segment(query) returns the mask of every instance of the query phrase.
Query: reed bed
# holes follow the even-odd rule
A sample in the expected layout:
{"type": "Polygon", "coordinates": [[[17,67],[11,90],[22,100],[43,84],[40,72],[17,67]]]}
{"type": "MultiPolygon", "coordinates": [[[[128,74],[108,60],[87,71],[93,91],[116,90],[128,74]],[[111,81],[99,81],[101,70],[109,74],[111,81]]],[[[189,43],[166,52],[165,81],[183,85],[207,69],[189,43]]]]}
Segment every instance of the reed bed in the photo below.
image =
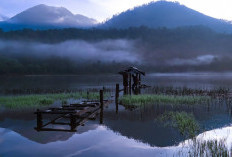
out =
{"type": "MultiPolygon", "coordinates": [[[[60,101],[63,103],[67,103],[67,100],[70,99],[99,99],[99,93],[97,92],[92,93],[82,92],[77,92],[73,93],[68,93],[50,94],[37,94],[29,95],[11,96],[1,96],[0,99],[0,106],[3,106],[7,108],[19,108],[36,107],[47,106],[52,104],[56,101],[60,101]]],[[[105,94],[106,97],[109,94],[105,94]]]]}
{"type": "MultiPolygon", "coordinates": [[[[51,89],[47,88],[49,89],[37,88],[32,88],[28,89],[30,88],[22,89],[15,88],[11,89],[4,89],[3,92],[5,95],[18,95],[27,94],[25,95],[32,94],[52,94],[69,93],[75,93],[86,92],[86,90],[80,89],[62,89],[58,88],[54,89],[54,88],[51,89]]],[[[88,89],[87,90],[87,91],[95,93],[99,91],[99,89],[95,88],[90,88],[88,89]]],[[[104,91],[107,92],[112,92],[113,89],[107,88],[104,87],[104,91]]]]}
{"type": "Polygon", "coordinates": [[[160,103],[164,103],[181,104],[192,104],[208,102],[210,99],[209,97],[201,96],[182,96],[164,95],[158,95],[148,94],[145,94],[141,95],[126,95],[120,98],[120,102],[122,105],[129,106],[139,106],[149,104],[160,103]]]}
{"type": "Polygon", "coordinates": [[[177,95],[181,96],[185,95],[194,96],[209,96],[213,97],[218,96],[226,96],[230,94],[230,89],[224,88],[206,89],[196,89],[184,87],[175,87],[169,86],[171,87],[166,87],[154,86],[148,90],[150,93],[157,94],[173,95],[177,95]]]}
{"type": "Polygon", "coordinates": [[[217,140],[207,140],[209,141],[197,140],[195,138],[190,148],[188,155],[190,157],[230,157],[232,155],[231,148],[228,148],[226,144],[225,139],[217,140]]]}
{"type": "Polygon", "coordinates": [[[163,121],[166,126],[170,126],[178,129],[180,133],[186,137],[191,138],[195,137],[199,130],[199,125],[195,119],[193,114],[188,113],[184,112],[166,112],[156,119],[161,122],[163,121]]]}

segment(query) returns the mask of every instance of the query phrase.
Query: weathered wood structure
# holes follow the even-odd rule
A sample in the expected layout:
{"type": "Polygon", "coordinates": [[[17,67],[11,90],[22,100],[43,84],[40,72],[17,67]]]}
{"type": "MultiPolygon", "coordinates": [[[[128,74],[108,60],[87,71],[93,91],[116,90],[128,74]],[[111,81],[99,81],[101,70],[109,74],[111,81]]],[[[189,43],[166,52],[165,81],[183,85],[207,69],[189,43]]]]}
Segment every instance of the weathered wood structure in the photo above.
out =
{"type": "Polygon", "coordinates": [[[37,115],[37,126],[35,129],[38,131],[58,131],[75,132],[77,127],[83,125],[87,120],[91,120],[96,118],[96,115],[100,113],[100,123],[103,123],[103,113],[104,105],[103,94],[103,90],[100,90],[100,101],[96,102],[90,101],[91,102],[85,101],[84,102],[77,104],[63,105],[62,107],[52,108],[46,109],[48,110],[42,110],[36,109],[38,110],[34,113],[37,115]],[[52,120],[45,123],[43,123],[43,116],[45,115],[56,115],[56,117],[52,119],[52,120]],[[63,129],[54,127],[54,125],[58,126],[59,125],[65,126],[70,126],[70,129],[63,129]],[[53,127],[46,127],[50,125],[53,125],[53,127]],[[64,122],[60,120],[65,120],[65,122],[64,122]]]}
{"type": "Polygon", "coordinates": [[[131,94],[131,90],[135,91],[139,89],[140,87],[141,89],[141,75],[145,76],[145,72],[142,71],[135,67],[130,67],[124,70],[119,72],[123,77],[124,94],[129,94],[127,93],[131,94]],[[132,83],[133,80],[133,85],[132,83]]]}

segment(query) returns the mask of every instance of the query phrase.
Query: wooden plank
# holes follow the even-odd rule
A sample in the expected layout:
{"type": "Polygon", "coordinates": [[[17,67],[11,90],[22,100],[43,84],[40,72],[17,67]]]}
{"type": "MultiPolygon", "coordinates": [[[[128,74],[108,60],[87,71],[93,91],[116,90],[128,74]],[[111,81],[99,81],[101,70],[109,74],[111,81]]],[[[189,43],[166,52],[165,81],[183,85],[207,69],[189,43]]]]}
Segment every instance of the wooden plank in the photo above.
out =
{"type": "Polygon", "coordinates": [[[73,106],[78,107],[94,107],[99,105],[99,103],[93,103],[89,104],[81,104],[83,105],[77,104],[70,104],[70,106],[75,107],[73,106]]]}
{"type": "Polygon", "coordinates": [[[72,130],[64,129],[60,129],[48,128],[44,128],[38,129],[40,128],[34,128],[35,130],[40,131],[55,131],[68,132],[75,132],[78,130],[72,130]]]}
{"type": "MultiPolygon", "coordinates": [[[[85,100],[83,102],[98,103],[99,103],[99,100],[85,100]]],[[[107,99],[102,100],[105,102],[109,100],[107,99]]]]}
{"type": "Polygon", "coordinates": [[[49,108],[50,110],[55,111],[69,111],[78,110],[82,110],[82,108],[68,107],[64,107],[62,108],[49,108]]]}
{"type": "Polygon", "coordinates": [[[51,121],[48,122],[43,125],[42,124],[42,128],[50,124],[56,123],[55,122],[55,121],[63,118],[63,114],[62,116],[57,117],[51,121]]]}
{"type": "Polygon", "coordinates": [[[96,108],[88,108],[79,112],[75,114],[74,115],[78,117],[80,117],[86,113],[92,112],[100,108],[98,107],[94,107],[96,108]]]}
{"type": "Polygon", "coordinates": [[[58,125],[70,125],[70,123],[65,122],[67,123],[63,122],[54,122],[51,124],[58,125]]]}
{"type": "Polygon", "coordinates": [[[94,115],[96,115],[99,111],[99,109],[96,110],[90,114],[86,117],[80,120],[77,124],[79,126],[83,124],[87,121],[88,121],[88,119],[94,115]]]}
{"type": "Polygon", "coordinates": [[[70,114],[77,113],[77,111],[76,110],[72,111],[53,111],[49,110],[51,111],[43,111],[35,112],[35,114],[39,113],[46,114],[70,114]]]}
{"type": "Polygon", "coordinates": [[[96,114],[92,114],[87,118],[90,120],[95,120],[97,115],[99,114],[99,110],[94,113],[96,114]]]}
{"type": "Polygon", "coordinates": [[[65,105],[61,107],[66,108],[73,108],[77,110],[82,110],[87,106],[75,106],[65,105]]]}

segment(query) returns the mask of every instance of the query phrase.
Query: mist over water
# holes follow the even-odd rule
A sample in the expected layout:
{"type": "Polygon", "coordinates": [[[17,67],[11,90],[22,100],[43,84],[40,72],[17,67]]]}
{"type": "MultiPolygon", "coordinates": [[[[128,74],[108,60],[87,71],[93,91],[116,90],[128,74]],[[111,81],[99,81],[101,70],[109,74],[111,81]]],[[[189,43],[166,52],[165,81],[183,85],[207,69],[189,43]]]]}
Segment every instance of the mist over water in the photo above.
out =
{"type": "Polygon", "coordinates": [[[62,74],[91,73],[114,73],[129,66],[135,66],[141,69],[145,69],[148,73],[159,72],[189,72],[200,71],[205,72],[212,71],[216,72],[223,71],[231,71],[231,58],[228,54],[228,50],[224,51],[211,51],[210,49],[206,49],[203,51],[197,49],[186,47],[185,44],[178,43],[178,46],[175,46],[175,43],[170,43],[154,40],[143,40],[142,38],[128,39],[127,38],[113,39],[105,38],[107,39],[83,40],[85,39],[65,40],[57,42],[52,42],[53,40],[45,42],[39,41],[21,40],[17,39],[13,40],[0,40],[0,73],[3,74],[22,74],[57,74],[64,73],[62,74]],[[163,43],[162,46],[158,46],[159,42],[163,43]]]}
{"type": "Polygon", "coordinates": [[[85,61],[92,61],[113,62],[125,62],[145,64],[158,65],[163,65],[163,64],[172,66],[173,65],[195,65],[208,64],[212,63],[215,59],[219,59],[219,57],[210,54],[206,54],[195,56],[189,56],[188,58],[180,56],[176,56],[171,53],[167,58],[167,52],[162,53],[158,50],[154,50],[141,44],[137,44],[141,41],[137,40],[115,39],[117,40],[109,39],[100,41],[92,42],[81,40],[70,40],[59,43],[46,43],[22,41],[6,41],[0,40],[0,54],[14,55],[27,56],[27,55],[41,58],[54,56],[67,58],[76,61],[80,62],[85,61]]]}
{"type": "Polygon", "coordinates": [[[15,41],[6,41],[0,40],[0,52],[10,55],[10,54],[15,55],[32,55],[38,57],[46,57],[55,56],[68,58],[74,61],[97,61],[110,62],[114,61],[121,62],[139,62],[139,56],[135,47],[135,41],[130,40],[117,39],[119,40],[105,40],[97,42],[89,42],[81,40],[71,40],[59,43],[53,44],[41,43],[37,42],[15,41]]]}

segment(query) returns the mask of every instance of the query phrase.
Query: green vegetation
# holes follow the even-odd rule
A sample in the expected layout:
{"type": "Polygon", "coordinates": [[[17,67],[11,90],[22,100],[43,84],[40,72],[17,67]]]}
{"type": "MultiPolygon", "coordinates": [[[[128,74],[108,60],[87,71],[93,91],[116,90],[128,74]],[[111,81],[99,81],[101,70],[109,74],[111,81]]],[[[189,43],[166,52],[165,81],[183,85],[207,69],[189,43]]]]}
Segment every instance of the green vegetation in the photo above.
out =
{"type": "Polygon", "coordinates": [[[182,135],[193,138],[199,130],[199,126],[194,117],[193,114],[191,114],[184,112],[166,112],[158,118],[159,121],[164,122],[167,126],[171,126],[178,129],[182,135]]]}
{"type": "Polygon", "coordinates": [[[145,94],[143,95],[127,95],[120,98],[120,103],[126,106],[137,106],[154,103],[165,103],[182,104],[193,104],[200,103],[204,102],[209,101],[209,97],[197,96],[181,96],[163,95],[152,95],[145,94]]]}
{"type": "MultiPolygon", "coordinates": [[[[87,94],[87,92],[77,92],[75,93],[68,93],[50,94],[38,94],[32,95],[14,96],[4,96],[0,97],[0,105],[5,107],[8,108],[19,108],[34,107],[38,107],[50,105],[54,103],[56,101],[60,101],[64,104],[67,103],[67,99],[82,99],[80,98],[89,99],[99,99],[99,93],[97,92],[87,94]]],[[[109,94],[105,93],[105,97],[109,94]]]]}
{"type": "Polygon", "coordinates": [[[225,140],[212,140],[206,141],[194,140],[193,144],[190,149],[189,153],[189,157],[195,157],[204,156],[209,157],[207,156],[216,157],[229,157],[231,154],[231,150],[227,148],[226,143],[225,145],[225,140]]]}
{"type": "Polygon", "coordinates": [[[211,89],[197,88],[179,87],[167,86],[169,87],[163,86],[155,86],[150,89],[151,93],[158,95],[163,94],[168,95],[185,96],[209,96],[213,97],[220,96],[227,96],[229,94],[230,90],[229,88],[225,88],[223,87],[211,89]]]}

